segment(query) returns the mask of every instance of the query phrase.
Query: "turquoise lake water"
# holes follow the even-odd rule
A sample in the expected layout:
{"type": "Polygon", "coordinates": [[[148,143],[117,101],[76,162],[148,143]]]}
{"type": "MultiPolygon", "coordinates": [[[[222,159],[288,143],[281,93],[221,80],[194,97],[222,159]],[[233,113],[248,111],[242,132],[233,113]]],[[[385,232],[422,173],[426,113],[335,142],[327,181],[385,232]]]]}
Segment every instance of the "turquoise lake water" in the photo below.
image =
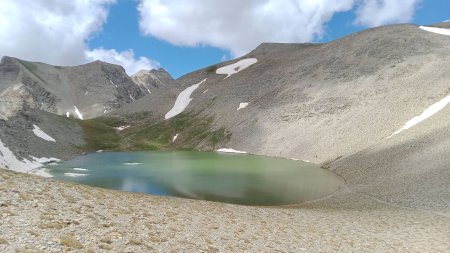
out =
{"type": "Polygon", "coordinates": [[[109,152],[84,155],[57,165],[49,166],[49,171],[55,178],[59,179],[93,186],[132,192],[139,192],[157,195],[164,195],[248,205],[274,205],[291,204],[319,198],[336,191],[343,183],[343,179],[330,171],[309,163],[285,159],[251,155],[180,151],[178,152],[109,152]]]}

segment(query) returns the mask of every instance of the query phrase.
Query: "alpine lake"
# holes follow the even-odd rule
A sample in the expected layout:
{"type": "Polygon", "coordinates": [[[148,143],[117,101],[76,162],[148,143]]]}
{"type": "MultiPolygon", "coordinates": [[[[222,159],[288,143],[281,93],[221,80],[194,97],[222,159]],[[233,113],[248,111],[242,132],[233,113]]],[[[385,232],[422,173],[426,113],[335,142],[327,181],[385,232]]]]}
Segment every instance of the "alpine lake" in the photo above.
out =
{"type": "Polygon", "coordinates": [[[247,205],[261,205],[265,206],[295,204],[323,197],[336,191],[344,182],[342,178],[331,171],[319,167],[311,163],[280,158],[242,154],[235,154],[208,152],[174,151],[155,152],[112,152],[94,153],[80,156],[75,159],[48,166],[48,172],[58,179],[92,186],[131,192],[138,192],[156,195],[163,195],[222,202],[247,205]]]}

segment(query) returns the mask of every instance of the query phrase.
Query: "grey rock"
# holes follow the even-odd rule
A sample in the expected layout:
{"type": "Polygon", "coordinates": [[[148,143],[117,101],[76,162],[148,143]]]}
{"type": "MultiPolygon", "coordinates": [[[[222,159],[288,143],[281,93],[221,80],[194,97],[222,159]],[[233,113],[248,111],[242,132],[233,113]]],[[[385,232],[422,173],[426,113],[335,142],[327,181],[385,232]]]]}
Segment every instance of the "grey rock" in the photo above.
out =
{"type": "Polygon", "coordinates": [[[65,67],[53,66],[42,63],[29,62],[9,57],[4,57],[0,65],[0,99],[8,102],[11,106],[0,105],[0,111],[5,119],[17,112],[24,104],[29,107],[65,116],[68,111],[71,116],[77,117],[75,105],[85,119],[95,118],[140,98],[146,95],[131,79],[125,72],[123,67],[98,61],[83,65],[72,67],[65,67]],[[16,108],[10,111],[6,107],[16,108]],[[11,97],[17,98],[12,101],[11,97]]]}

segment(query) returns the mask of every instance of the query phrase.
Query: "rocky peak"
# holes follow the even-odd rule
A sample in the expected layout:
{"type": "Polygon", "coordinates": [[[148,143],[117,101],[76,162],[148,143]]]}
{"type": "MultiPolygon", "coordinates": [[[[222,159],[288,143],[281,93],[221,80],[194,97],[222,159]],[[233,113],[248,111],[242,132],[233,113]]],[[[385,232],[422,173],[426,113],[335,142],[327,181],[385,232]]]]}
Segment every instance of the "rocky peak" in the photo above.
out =
{"type": "Polygon", "coordinates": [[[161,88],[172,83],[174,80],[168,72],[162,68],[158,69],[146,70],[144,69],[139,71],[135,74],[131,76],[132,80],[138,85],[140,86],[142,90],[146,93],[151,93],[152,90],[161,88]]]}

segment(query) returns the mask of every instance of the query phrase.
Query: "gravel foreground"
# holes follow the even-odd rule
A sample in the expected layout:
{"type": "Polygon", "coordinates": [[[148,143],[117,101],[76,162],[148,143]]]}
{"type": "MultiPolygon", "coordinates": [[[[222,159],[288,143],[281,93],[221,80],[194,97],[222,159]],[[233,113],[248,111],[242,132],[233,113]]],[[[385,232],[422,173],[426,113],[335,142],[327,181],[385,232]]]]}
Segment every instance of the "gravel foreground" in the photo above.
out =
{"type": "Polygon", "coordinates": [[[332,196],[321,200],[301,205],[278,207],[253,207],[169,197],[164,197],[115,191],[73,184],[4,170],[0,170],[0,252],[336,252],[450,252],[450,218],[429,212],[425,212],[391,206],[353,193],[347,188],[343,188],[332,196]]]}

